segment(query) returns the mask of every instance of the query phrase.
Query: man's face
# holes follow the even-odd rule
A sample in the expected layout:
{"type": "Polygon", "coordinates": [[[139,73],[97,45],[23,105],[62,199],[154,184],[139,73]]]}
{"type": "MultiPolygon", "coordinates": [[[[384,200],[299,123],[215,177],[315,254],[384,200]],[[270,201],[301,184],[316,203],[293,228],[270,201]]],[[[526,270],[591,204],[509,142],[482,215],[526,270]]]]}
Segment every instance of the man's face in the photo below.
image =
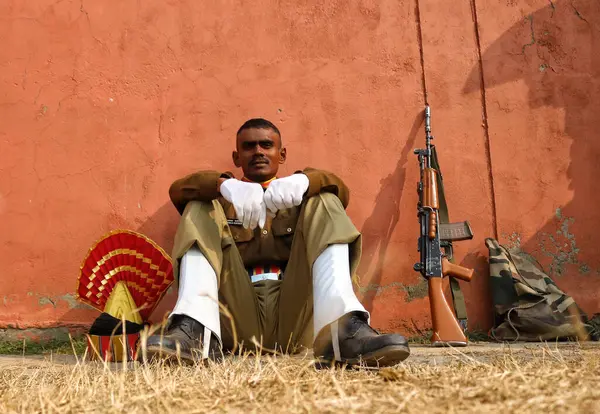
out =
{"type": "Polygon", "coordinates": [[[258,182],[266,181],[276,176],[280,164],[284,163],[286,156],[286,150],[282,146],[281,137],[273,130],[269,128],[251,128],[242,130],[237,136],[236,149],[232,154],[234,163],[236,167],[241,167],[245,177],[253,181],[258,182]]]}

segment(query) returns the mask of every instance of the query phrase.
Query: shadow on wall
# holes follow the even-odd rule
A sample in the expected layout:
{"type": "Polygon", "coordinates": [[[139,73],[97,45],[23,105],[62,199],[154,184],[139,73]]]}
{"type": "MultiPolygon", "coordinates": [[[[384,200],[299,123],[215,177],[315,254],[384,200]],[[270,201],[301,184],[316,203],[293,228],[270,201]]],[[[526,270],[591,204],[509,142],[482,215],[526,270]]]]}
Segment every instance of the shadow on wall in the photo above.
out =
{"type": "MultiPolygon", "coordinates": [[[[366,309],[371,312],[373,308],[373,302],[382,279],[383,268],[388,247],[394,230],[400,218],[400,204],[404,190],[406,179],[406,163],[413,160],[408,155],[412,155],[415,142],[424,118],[424,112],[420,112],[415,119],[399,158],[395,170],[381,181],[381,186],[375,201],[375,206],[371,214],[366,220],[361,230],[363,242],[363,252],[357,272],[362,290],[362,302],[366,309]],[[371,279],[363,279],[374,263],[371,279]]],[[[416,210],[409,213],[416,214],[416,210]]]]}
{"type": "Polygon", "coordinates": [[[175,233],[178,225],[180,216],[171,202],[168,201],[163,205],[142,224],[140,226],[136,231],[145,235],[157,243],[170,255],[172,250],[175,233]]]}
{"type": "MultiPolygon", "coordinates": [[[[551,276],[576,275],[600,276],[600,263],[595,251],[595,235],[600,228],[600,213],[597,208],[600,200],[596,179],[600,173],[600,142],[598,138],[600,127],[598,112],[600,108],[600,3],[587,1],[550,1],[548,5],[526,16],[515,24],[482,53],[486,89],[519,80],[524,81],[528,88],[528,103],[531,108],[549,107],[563,108],[565,112],[564,132],[572,139],[570,150],[570,162],[567,172],[573,196],[572,200],[558,210],[534,236],[523,242],[514,235],[500,235],[507,242],[532,254],[540,261],[551,276]]],[[[479,68],[474,68],[464,90],[465,94],[479,91],[479,68]]],[[[539,148],[533,153],[541,157],[533,162],[539,165],[549,161],[543,158],[543,148],[539,148]]],[[[541,139],[547,139],[547,150],[552,148],[552,138],[560,136],[562,131],[556,130],[553,135],[541,139]]],[[[508,111],[513,109],[502,108],[502,102],[490,104],[488,98],[488,107],[508,111]]],[[[551,130],[552,125],[549,121],[545,131],[551,130]]],[[[490,129],[503,127],[491,124],[490,129]]],[[[540,121],[532,118],[530,122],[535,123],[540,121]]],[[[533,186],[541,183],[525,183],[533,186]]],[[[537,191],[543,193],[544,188],[537,191]]]]}
{"type": "MultiPolygon", "coordinates": [[[[145,235],[153,240],[158,244],[170,255],[171,255],[175,234],[178,226],[180,216],[172,203],[168,201],[161,207],[140,226],[137,231],[145,235]]],[[[176,290],[178,282],[174,282],[163,297],[150,317],[151,322],[157,322],[163,319],[174,307],[177,297],[176,290]]]]}
{"type": "MultiPolygon", "coordinates": [[[[176,230],[179,222],[179,214],[169,200],[163,205],[153,214],[146,219],[137,229],[132,229],[148,237],[154,241],[166,251],[170,256],[176,230]]],[[[73,298],[73,307],[59,318],[59,325],[64,326],[71,326],[72,321],[78,321],[82,320],[82,309],[90,309],[89,318],[90,324],[98,315],[98,311],[84,304],[76,302],[73,298]]],[[[168,292],[160,302],[150,318],[151,321],[161,320],[164,315],[173,308],[176,300],[176,292],[174,289],[175,284],[172,285],[168,292]]],[[[125,225],[124,227],[130,227],[125,225]]]]}

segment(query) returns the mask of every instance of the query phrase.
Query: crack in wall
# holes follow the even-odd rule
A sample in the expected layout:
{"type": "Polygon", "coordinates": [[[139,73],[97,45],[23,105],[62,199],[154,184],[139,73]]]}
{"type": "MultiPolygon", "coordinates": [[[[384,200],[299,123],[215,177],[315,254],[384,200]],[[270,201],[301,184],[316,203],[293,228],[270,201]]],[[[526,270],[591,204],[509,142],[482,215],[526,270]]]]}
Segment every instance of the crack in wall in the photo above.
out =
{"type": "Polygon", "coordinates": [[[55,308],[56,308],[56,301],[49,297],[41,297],[40,299],[39,297],[38,303],[41,307],[42,306],[50,304],[55,308]]]}
{"type": "Polygon", "coordinates": [[[471,0],[471,4],[472,18],[474,26],[474,32],[476,44],[480,78],[480,92],[482,111],[482,125],[484,129],[485,143],[485,151],[488,164],[488,178],[490,185],[490,196],[492,212],[492,225],[494,233],[494,238],[498,239],[497,209],[495,188],[491,149],[491,143],[489,129],[486,92],[484,72],[481,48],[476,0],[471,0]]]}
{"type": "Polygon", "coordinates": [[[421,67],[422,71],[421,75],[422,79],[422,90],[424,98],[425,104],[429,103],[428,102],[428,98],[426,82],[425,69],[424,55],[423,44],[422,32],[421,21],[420,7],[419,0],[415,0],[415,13],[417,29],[417,39],[419,48],[420,60],[421,67]]]}
{"type": "Polygon", "coordinates": [[[84,0],[80,0],[80,12],[85,15],[88,26],[89,32],[90,32],[90,36],[104,48],[106,46],[93,34],[91,22],[89,14],[85,8],[84,7],[84,0]]]}
{"type": "Polygon", "coordinates": [[[585,18],[578,10],[573,4],[572,2],[571,4],[570,4],[575,14],[579,19],[585,21],[588,25],[589,23],[585,18]]]}
{"type": "Polygon", "coordinates": [[[525,19],[530,21],[530,28],[531,42],[526,44],[522,46],[522,54],[525,54],[525,49],[528,47],[535,45],[536,42],[534,28],[533,15],[529,14],[531,15],[526,16],[525,19]]]}

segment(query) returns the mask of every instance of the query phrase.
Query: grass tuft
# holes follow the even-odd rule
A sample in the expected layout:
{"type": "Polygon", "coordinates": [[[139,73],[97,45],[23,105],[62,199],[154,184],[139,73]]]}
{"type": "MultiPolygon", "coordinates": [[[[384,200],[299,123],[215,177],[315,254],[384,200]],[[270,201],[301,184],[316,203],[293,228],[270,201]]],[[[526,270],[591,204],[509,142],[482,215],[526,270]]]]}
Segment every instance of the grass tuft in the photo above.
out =
{"type": "MultiPolygon", "coordinates": [[[[73,354],[73,349],[71,343],[68,339],[53,339],[55,340],[35,341],[28,340],[22,341],[0,341],[0,355],[36,355],[53,353],[56,354],[73,354]]],[[[73,339],[72,344],[78,354],[84,354],[86,347],[86,341],[85,337],[73,339]]]]}

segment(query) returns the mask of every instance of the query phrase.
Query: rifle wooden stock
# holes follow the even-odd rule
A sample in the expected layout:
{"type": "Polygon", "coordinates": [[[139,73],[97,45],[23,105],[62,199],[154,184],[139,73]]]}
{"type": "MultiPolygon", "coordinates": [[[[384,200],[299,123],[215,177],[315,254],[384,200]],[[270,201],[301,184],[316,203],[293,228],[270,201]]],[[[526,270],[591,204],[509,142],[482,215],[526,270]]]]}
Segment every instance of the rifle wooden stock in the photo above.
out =
{"type": "Polygon", "coordinates": [[[466,346],[467,340],[452,310],[445,297],[443,290],[443,277],[430,277],[428,280],[429,294],[433,333],[431,339],[432,344],[435,346],[445,345],[458,346],[466,346]]]}
{"type": "MultiPolygon", "coordinates": [[[[426,208],[430,208],[435,210],[439,209],[439,203],[437,179],[437,173],[435,169],[431,168],[425,168],[423,172],[423,200],[422,205],[426,208]]],[[[434,210],[429,216],[428,233],[429,238],[432,239],[436,237],[437,221],[437,215],[434,210]]]]}
{"type": "Polygon", "coordinates": [[[474,271],[473,269],[470,269],[451,263],[445,256],[442,260],[442,272],[443,276],[451,276],[466,282],[470,282],[472,278],[474,271]]]}

